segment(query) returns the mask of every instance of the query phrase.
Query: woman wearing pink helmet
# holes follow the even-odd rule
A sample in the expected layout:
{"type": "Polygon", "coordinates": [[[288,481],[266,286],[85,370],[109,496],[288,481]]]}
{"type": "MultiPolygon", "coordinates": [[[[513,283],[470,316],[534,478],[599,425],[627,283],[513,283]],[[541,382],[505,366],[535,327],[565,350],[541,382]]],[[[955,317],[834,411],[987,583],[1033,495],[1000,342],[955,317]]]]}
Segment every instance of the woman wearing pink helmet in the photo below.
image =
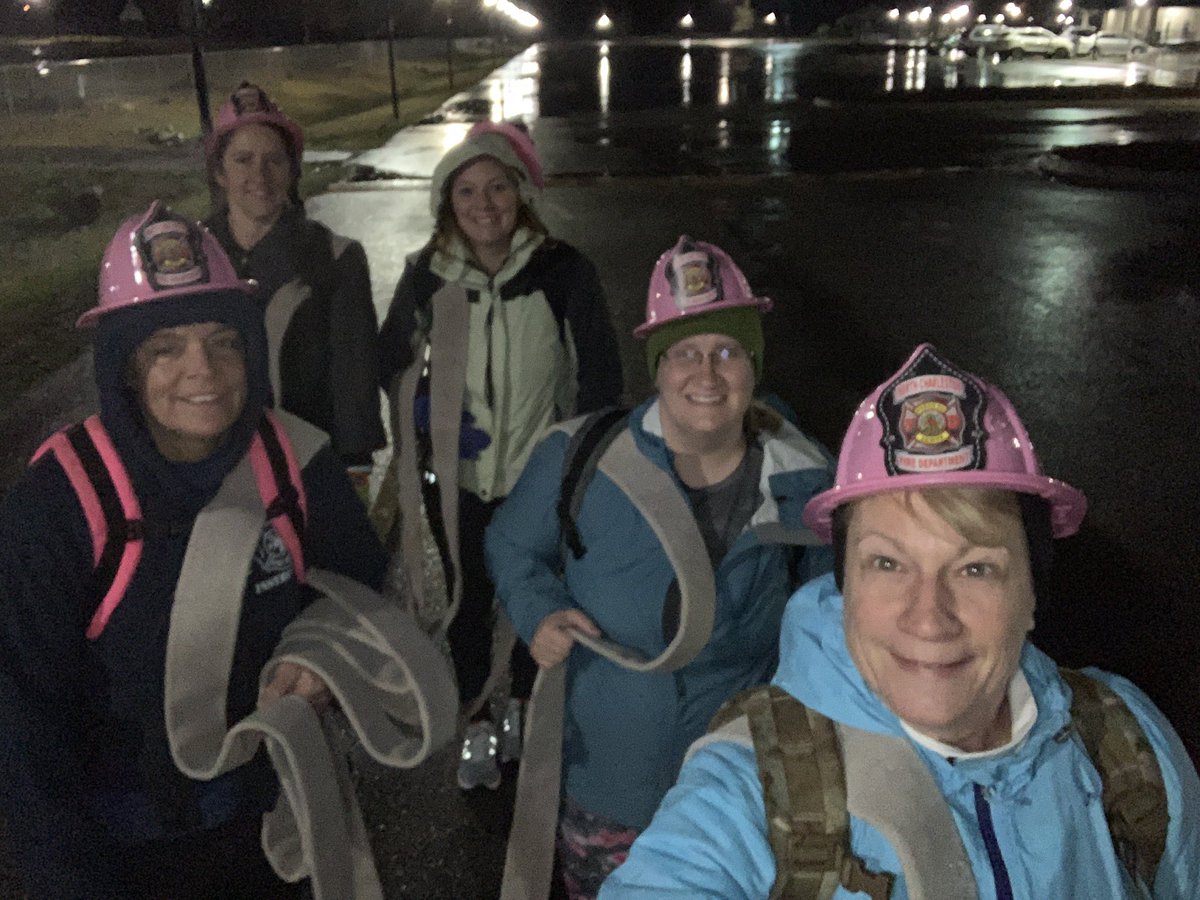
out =
{"type": "Polygon", "coordinates": [[[502,896],[541,896],[549,866],[530,873],[527,861],[546,860],[554,834],[536,832],[536,822],[558,822],[558,857],[572,898],[593,898],[603,878],[617,866],[673,781],[686,749],[729,695],[769,679],[777,658],[778,628],[786,599],[804,578],[829,570],[829,554],[808,548],[800,517],[805,502],[831,482],[827,453],[752,396],[763,365],[762,315],[772,304],[754,293],[734,261],[719,247],[684,236],[658,260],[650,279],[645,323],[633,332],[646,340],[646,360],[658,392],[611,426],[595,416],[567,422],[543,441],[487,532],[487,554],[500,602],[541,667],[502,896]],[[562,724],[544,742],[538,716],[552,706],[563,711],[562,724]],[[536,814],[531,811],[539,794],[551,807],[536,814]],[[569,473],[595,472],[583,485],[569,473]],[[552,763],[543,774],[536,765],[543,757],[552,763]]]}
{"type": "Polygon", "coordinates": [[[1081,492],[1043,473],[1024,427],[1005,395],[924,344],[859,406],[841,447],[836,484],[807,503],[805,521],[837,553],[835,572],[806,585],[787,605],[774,683],[731,704],[691,754],[655,819],[601,893],[603,900],[665,895],[710,898],[786,896],[870,897],[1148,897],[1177,900],[1195,896],[1200,879],[1200,779],[1172,727],[1144,694],[1124,679],[1097,670],[1063,671],[1028,641],[1038,599],[1045,602],[1053,540],[1076,533],[1087,505],[1081,492]]]}
{"type": "Polygon", "coordinates": [[[360,490],[364,489],[373,451],[385,445],[378,390],[377,325],[365,252],[360,244],[337,235],[306,216],[298,190],[304,141],[303,131],[257,86],[246,81],[220,106],[213,131],[205,139],[206,164],[217,195],[216,211],[206,222],[231,259],[240,276],[257,281],[257,296],[265,308],[272,387],[279,406],[326,431],[360,490]]]}
{"type": "Polygon", "coordinates": [[[275,665],[275,651],[292,620],[313,614],[320,566],[378,590],[387,559],[325,435],[287,413],[272,413],[263,312],[211,233],[156,203],[123,224],[104,253],[98,304],[79,319],[80,327],[93,327],[99,414],[55,436],[0,504],[0,801],[30,898],[301,897],[299,886],[281,881],[263,855],[262,816],[284,800],[266,752],[246,743],[218,762],[207,761],[232,725],[260,712],[301,716],[289,693],[322,710],[339,682],[317,674],[301,650],[275,665]]]}
{"type": "Polygon", "coordinates": [[[621,363],[596,267],[576,248],[552,237],[536,211],[545,177],[531,138],[521,127],[507,123],[480,122],[436,164],[429,199],[436,226],[430,242],[409,259],[380,333],[381,374],[392,403],[406,567],[422,595],[421,500],[441,549],[450,595],[444,622],[468,723],[457,780],[461,789],[496,788],[502,783],[498,762],[519,758],[521,703],[528,695],[535,668],[522,644],[507,657],[513,678],[510,699],[497,729],[487,708],[492,686],[507,660],[493,658],[494,589],[484,568],[483,533],[497,506],[511,490],[544,429],[558,420],[618,402],[622,389],[621,363]]]}

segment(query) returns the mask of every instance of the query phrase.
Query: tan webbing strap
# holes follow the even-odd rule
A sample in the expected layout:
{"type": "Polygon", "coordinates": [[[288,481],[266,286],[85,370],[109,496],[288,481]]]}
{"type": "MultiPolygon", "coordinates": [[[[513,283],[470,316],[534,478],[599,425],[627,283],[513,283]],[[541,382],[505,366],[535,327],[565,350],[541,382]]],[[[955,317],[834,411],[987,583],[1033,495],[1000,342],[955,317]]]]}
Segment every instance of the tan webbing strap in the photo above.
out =
{"type": "MultiPolygon", "coordinates": [[[[225,479],[213,500],[199,513],[190,536],[171,612],[164,676],[165,725],[175,763],[185,772],[207,769],[206,761],[220,757],[227,728],[226,696],[246,582],[265,519],[248,453],[225,479]]],[[[230,758],[230,767],[246,762],[254,753],[248,748],[249,756],[230,758]]]]}
{"type": "MultiPolygon", "coordinates": [[[[164,677],[166,731],[174,762],[185,775],[205,781],[246,763],[265,742],[280,780],[283,799],[264,820],[264,850],[278,873],[291,881],[309,875],[318,900],[376,900],[383,896],[345,761],[332,755],[320,722],[306,700],[287,697],[227,729],[225,700],[247,576],[266,519],[247,455],[224,481],[215,498],[199,514],[190,539],[172,609],[164,677]]],[[[414,620],[366,588],[340,576],[312,568],[308,583],[326,593],[285,629],[277,657],[265,665],[261,680],[265,684],[284,658],[312,667],[324,678],[373,757],[392,766],[413,766],[454,732],[456,704],[452,678],[440,654],[414,620]]],[[[315,452],[319,431],[312,429],[293,446],[300,456],[315,452]]]]}
{"type": "Polygon", "coordinates": [[[466,289],[459,285],[446,284],[432,296],[433,318],[430,337],[432,364],[430,384],[431,469],[437,480],[441,503],[441,514],[454,578],[453,588],[439,631],[443,634],[457,614],[462,594],[462,571],[459,553],[458,514],[459,509],[458,486],[460,432],[466,386],[469,322],[469,304],[466,289]]]}
{"type": "Polygon", "coordinates": [[[877,829],[896,851],[903,869],[908,893],[914,900],[974,900],[978,895],[974,875],[953,815],[930,771],[910,742],[904,738],[870,733],[839,723],[837,727],[842,744],[849,813],[877,829]]]}
{"type": "Polygon", "coordinates": [[[1102,801],[1114,846],[1121,862],[1135,879],[1140,879],[1147,888],[1152,888],[1165,847],[1169,821],[1168,803],[1161,772],[1155,754],[1138,722],[1123,700],[1106,685],[1078,671],[1060,667],[1060,675],[1072,691],[1071,711],[1073,724],[1102,780],[1102,801]]]}
{"type": "Polygon", "coordinates": [[[397,504],[400,523],[400,556],[409,590],[400,592],[401,601],[410,596],[413,612],[421,611],[425,597],[423,540],[421,521],[422,491],[415,426],[414,404],[422,370],[425,364],[424,355],[428,346],[422,345],[414,362],[401,376],[393,380],[389,399],[392,412],[392,432],[395,458],[392,463],[396,471],[397,504]]]}
{"type": "Polygon", "coordinates": [[[312,289],[299,278],[294,278],[281,286],[269,300],[264,315],[268,345],[268,355],[270,380],[277,406],[281,402],[282,396],[281,389],[280,362],[281,348],[285,334],[296,311],[312,294],[312,289]]]}
{"type": "MultiPolygon", "coordinates": [[[[619,665],[637,671],[674,671],[688,664],[711,637],[715,603],[715,584],[710,561],[692,511],[671,476],[639,452],[628,429],[615,439],[597,467],[619,487],[649,523],[674,568],[681,590],[680,627],[661,655],[649,660],[641,653],[606,640],[596,640],[575,632],[574,639],[619,665]]],[[[513,821],[507,848],[501,900],[541,900],[548,896],[553,866],[555,836],[561,792],[562,743],[566,664],[539,670],[529,706],[513,821]]]]}
{"type": "MultiPolygon", "coordinates": [[[[433,313],[428,347],[430,358],[430,439],[432,451],[431,468],[437,480],[443,522],[453,576],[453,587],[438,632],[444,633],[457,613],[462,591],[458,528],[458,487],[459,443],[465,390],[469,331],[469,302],[466,289],[459,285],[446,283],[431,298],[433,313]]],[[[394,441],[401,455],[398,477],[402,534],[401,548],[414,600],[419,605],[425,596],[423,544],[419,511],[421,502],[421,474],[418,463],[413,406],[420,377],[425,364],[424,349],[420,347],[412,365],[393,385],[394,441]]]]}

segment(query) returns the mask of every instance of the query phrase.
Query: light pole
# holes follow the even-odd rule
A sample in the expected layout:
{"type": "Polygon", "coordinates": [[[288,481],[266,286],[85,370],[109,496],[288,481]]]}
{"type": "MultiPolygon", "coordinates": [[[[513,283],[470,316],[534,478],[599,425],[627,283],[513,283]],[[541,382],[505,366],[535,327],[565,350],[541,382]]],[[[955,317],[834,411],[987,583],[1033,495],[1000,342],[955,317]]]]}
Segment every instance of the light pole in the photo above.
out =
{"type": "Polygon", "coordinates": [[[399,120],[399,102],[395,65],[395,54],[394,45],[396,34],[396,27],[395,4],[392,0],[388,1],[388,17],[387,21],[388,37],[387,45],[388,49],[388,64],[393,118],[399,120]]]}
{"type": "Polygon", "coordinates": [[[202,0],[192,0],[190,5],[191,13],[191,27],[190,32],[191,54],[196,95],[199,111],[202,136],[206,136],[212,132],[212,122],[209,104],[209,96],[206,73],[200,36],[202,25],[202,0]]]}

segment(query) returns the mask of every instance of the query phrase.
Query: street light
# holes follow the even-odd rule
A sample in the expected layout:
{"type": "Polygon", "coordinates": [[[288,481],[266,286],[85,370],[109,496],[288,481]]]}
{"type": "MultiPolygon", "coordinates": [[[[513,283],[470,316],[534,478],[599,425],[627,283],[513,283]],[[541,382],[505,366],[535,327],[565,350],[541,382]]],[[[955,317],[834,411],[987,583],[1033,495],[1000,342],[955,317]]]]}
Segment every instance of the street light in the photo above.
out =
{"type": "Polygon", "coordinates": [[[611,30],[613,26],[613,21],[606,13],[602,13],[600,17],[596,21],[595,26],[596,30],[603,32],[611,30]]]}
{"type": "Polygon", "coordinates": [[[774,27],[777,23],[777,15],[773,12],[769,12],[763,19],[764,24],[768,27],[774,27]]]}
{"type": "Polygon", "coordinates": [[[682,28],[689,29],[694,28],[694,20],[690,12],[687,12],[682,18],[679,23],[682,28]]]}
{"type": "Polygon", "coordinates": [[[1071,9],[1073,5],[1072,0],[1062,0],[1058,5],[1059,10],[1065,13],[1071,9]]]}
{"type": "Polygon", "coordinates": [[[1004,8],[1005,12],[1010,18],[1017,19],[1022,15],[1021,7],[1015,3],[1009,1],[1004,8]]]}
{"type": "Polygon", "coordinates": [[[900,10],[897,8],[891,8],[887,14],[887,18],[892,21],[897,21],[900,17],[900,10]]]}

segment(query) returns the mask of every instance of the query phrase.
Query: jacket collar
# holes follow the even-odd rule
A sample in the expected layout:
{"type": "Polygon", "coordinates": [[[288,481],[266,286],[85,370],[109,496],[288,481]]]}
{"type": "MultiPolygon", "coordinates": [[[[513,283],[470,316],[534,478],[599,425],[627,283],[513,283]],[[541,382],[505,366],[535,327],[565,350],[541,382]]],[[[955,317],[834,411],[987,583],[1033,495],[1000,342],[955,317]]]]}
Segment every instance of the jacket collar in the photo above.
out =
{"type": "Polygon", "coordinates": [[[535,251],[546,240],[544,235],[523,227],[514,232],[509,255],[500,271],[492,277],[478,267],[465,243],[458,235],[453,238],[447,251],[435,249],[429,265],[433,273],[448,282],[458,284],[469,290],[497,290],[510,280],[526,266],[535,251]]]}

